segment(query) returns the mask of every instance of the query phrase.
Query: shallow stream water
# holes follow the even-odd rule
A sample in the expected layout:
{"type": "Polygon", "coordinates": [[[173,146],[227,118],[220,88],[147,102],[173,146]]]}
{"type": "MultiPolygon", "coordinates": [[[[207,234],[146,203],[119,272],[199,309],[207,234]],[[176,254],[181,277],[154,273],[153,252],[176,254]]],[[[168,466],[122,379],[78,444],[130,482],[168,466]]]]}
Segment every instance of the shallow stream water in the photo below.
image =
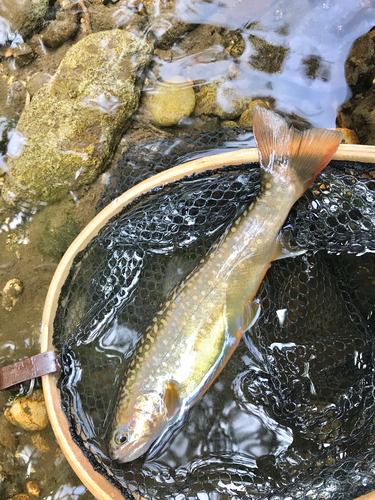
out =
{"type": "MultiPolygon", "coordinates": [[[[273,108],[290,115],[297,124],[308,122],[314,126],[333,128],[342,104],[346,110],[346,122],[350,124],[351,113],[370,92],[375,72],[373,34],[367,35],[365,47],[368,52],[353,56],[349,67],[345,67],[353,42],[375,25],[375,7],[370,0],[304,0],[297,3],[291,0],[237,0],[233,2],[193,0],[159,1],[148,0],[142,3],[134,0],[76,3],[81,17],[78,31],[56,48],[47,47],[39,36],[61,11],[59,2],[50,1],[40,23],[23,34],[22,16],[13,13],[27,11],[28,1],[0,1],[0,119],[0,187],[7,175],[9,157],[16,157],[23,145],[23,137],[14,133],[15,124],[41,84],[49,81],[69,48],[89,34],[86,27],[88,14],[92,32],[118,28],[131,31],[144,38],[150,37],[157,41],[151,60],[141,77],[143,85],[140,104],[103,174],[96,181],[69,189],[67,195],[55,204],[47,204],[41,209],[25,203],[15,208],[0,207],[0,291],[9,280],[17,278],[22,282],[23,292],[10,311],[0,305],[0,367],[39,352],[42,312],[48,287],[58,263],[70,243],[93,217],[100,194],[122,152],[137,143],[242,124],[241,117],[251,98],[259,98],[273,108]],[[164,81],[176,76],[184,77],[192,86],[201,103],[175,126],[156,126],[145,103],[145,97],[162,91],[164,81]],[[25,41],[35,55],[25,63],[16,50],[25,41]],[[216,93],[205,91],[213,81],[218,81],[216,93]],[[2,123],[8,123],[4,136],[2,123]]],[[[93,497],[80,482],[62,455],[50,428],[34,433],[10,426],[0,419],[4,445],[0,444],[0,498],[8,499],[27,492],[27,483],[34,480],[40,487],[40,498],[51,500],[89,499],[93,497]]],[[[262,455],[277,454],[291,443],[292,437],[289,427],[272,423],[262,426],[267,417],[261,413],[243,411],[231,401],[224,401],[225,374],[201,404],[202,419],[213,418],[215,398],[221,401],[227,420],[216,423],[213,455],[234,452],[250,457],[255,462],[262,455]],[[242,440],[242,431],[253,429],[253,438],[242,440]],[[227,436],[236,449],[226,448],[227,436]]],[[[159,458],[169,467],[182,463],[187,449],[195,445],[193,456],[199,455],[206,443],[193,443],[182,431],[171,443],[170,449],[159,458]]],[[[109,97],[93,105],[110,115],[116,107],[109,97]]],[[[0,405],[3,410],[12,405],[13,392],[0,393],[0,405]]],[[[244,345],[237,355],[244,368],[251,363],[244,345]]],[[[185,429],[191,436],[198,419],[185,429]]],[[[53,185],[58,182],[52,176],[47,182],[53,185]]],[[[188,151],[186,158],[193,158],[196,153],[188,151]]],[[[246,137],[243,144],[248,147],[249,142],[246,137]]],[[[229,151],[233,144],[226,144],[229,151]]]]}

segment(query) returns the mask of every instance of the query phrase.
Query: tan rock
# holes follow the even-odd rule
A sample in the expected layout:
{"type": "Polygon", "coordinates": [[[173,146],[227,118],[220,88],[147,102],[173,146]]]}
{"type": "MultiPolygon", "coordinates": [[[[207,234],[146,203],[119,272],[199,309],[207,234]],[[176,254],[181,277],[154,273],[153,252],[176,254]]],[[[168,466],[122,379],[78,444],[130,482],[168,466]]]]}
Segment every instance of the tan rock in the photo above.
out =
{"type": "Polygon", "coordinates": [[[3,446],[6,448],[10,449],[14,449],[15,447],[15,442],[14,429],[9,423],[4,416],[5,415],[0,415],[0,447],[3,446]]]}
{"type": "Polygon", "coordinates": [[[14,496],[10,499],[7,500],[31,500],[29,496],[30,495],[24,494],[18,494],[14,496]]]}
{"type": "Polygon", "coordinates": [[[2,305],[7,311],[11,311],[14,307],[18,300],[23,290],[22,282],[19,279],[15,278],[8,281],[5,286],[2,293],[2,305]]]}
{"type": "Polygon", "coordinates": [[[258,99],[256,99],[250,102],[250,103],[242,114],[239,120],[239,125],[245,127],[252,127],[253,125],[253,114],[254,108],[257,104],[258,105],[265,108],[270,109],[270,106],[268,102],[258,99]]]}
{"type": "Polygon", "coordinates": [[[188,117],[193,112],[195,105],[195,93],[190,83],[180,76],[175,76],[157,86],[153,92],[145,95],[143,103],[145,114],[149,116],[151,120],[155,125],[164,126],[169,126],[176,125],[182,120],[188,117]]]}
{"type": "Polygon", "coordinates": [[[343,139],[342,143],[345,144],[359,144],[359,141],[355,131],[347,128],[336,128],[336,130],[341,131],[343,135],[343,139]]]}
{"type": "Polygon", "coordinates": [[[41,453],[45,453],[49,451],[50,447],[47,440],[40,433],[36,433],[31,435],[31,440],[36,449],[41,453]]]}
{"type": "Polygon", "coordinates": [[[39,431],[44,429],[48,424],[48,416],[45,404],[44,397],[42,390],[37,390],[29,397],[20,397],[15,399],[11,407],[5,410],[4,415],[11,424],[19,426],[28,431],[39,431]]]}
{"type": "Polygon", "coordinates": [[[194,112],[194,116],[207,115],[215,115],[224,120],[231,120],[240,116],[244,111],[249,100],[249,99],[242,96],[234,89],[226,86],[227,78],[221,78],[220,80],[216,80],[206,84],[202,85],[196,96],[196,104],[194,112]]]}
{"type": "Polygon", "coordinates": [[[225,128],[238,127],[238,126],[237,122],[229,120],[225,121],[222,122],[222,127],[225,128]]]}
{"type": "Polygon", "coordinates": [[[30,495],[38,497],[40,494],[40,488],[38,484],[34,481],[29,481],[28,483],[27,481],[26,488],[27,490],[30,495]]]}

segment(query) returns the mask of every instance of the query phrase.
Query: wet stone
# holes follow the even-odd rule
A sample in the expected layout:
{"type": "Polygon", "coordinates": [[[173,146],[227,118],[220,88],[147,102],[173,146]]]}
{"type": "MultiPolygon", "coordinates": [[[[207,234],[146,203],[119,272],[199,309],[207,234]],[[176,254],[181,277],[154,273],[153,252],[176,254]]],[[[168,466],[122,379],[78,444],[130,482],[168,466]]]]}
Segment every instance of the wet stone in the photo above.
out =
{"type": "Polygon", "coordinates": [[[11,426],[4,416],[5,415],[0,415],[0,446],[10,449],[14,449],[15,448],[15,444],[14,427],[11,426]]]}
{"type": "Polygon", "coordinates": [[[40,495],[40,488],[38,484],[34,481],[28,481],[26,485],[27,492],[31,495],[37,497],[40,495]]]}
{"type": "Polygon", "coordinates": [[[118,6],[114,5],[110,3],[106,5],[100,4],[96,4],[92,5],[88,4],[88,9],[90,20],[91,27],[93,32],[97,32],[106,30],[110,30],[116,27],[116,20],[115,18],[118,11],[118,6]]]}
{"type": "Polygon", "coordinates": [[[5,18],[10,24],[12,28],[18,32],[25,38],[30,36],[42,25],[43,19],[46,13],[49,2],[49,0],[2,0],[1,5],[1,16],[5,18]]]}
{"type": "Polygon", "coordinates": [[[48,73],[38,72],[33,75],[30,77],[31,78],[27,81],[26,88],[29,93],[31,97],[44,85],[48,83],[50,81],[51,77],[48,73]]]}
{"type": "Polygon", "coordinates": [[[222,127],[225,128],[237,127],[238,126],[237,122],[231,120],[227,120],[222,122],[222,127]]]}
{"type": "Polygon", "coordinates": [[[66,8],[58,11],[56,15],[56,19],[52,21],[43,33],[41,33],[40,38],[47,47],[54,48],[58,48],[66,41],[73,37],[76,33],[78,29],[78,25],[77,21],[78,16],[76,11],[72,8],[66,8]]]}
{"type": "Polygon", "coordinates": [[[373,71],[375,60],[375,54],[374,41],[370,34],[366,34],[355,41],[345,65],[345,72],[346,80],[349,86],[352,87],[360,83],[366,83],[366,79],[371,82],[373,78],[373,71]]]}
{"type": "Polygon", "coordinates": [[[142,71],[149,61],[152,48],[146,41],[122,30],[111,30],[88,35],[68,50],[53,78],[37,92],[22,114],[8,147],[8,164],[9,170],[2,192],[3,199],[7,205],[28,204],[36,206],[41,202],[53,202],[61,199],[71,190],[94,181],[110,160],[121,137],[129,123],[129,119],[138,107],[142,71]]]}
{"type": "Polygon", "coordinates": [[[35,57],[35,54],[33,50],[28,44],[24,43],[20,43],[13,49],[12,50],[12,55],[15,59],[18,66],[23,66],[27,65],[31,63],[35,57]]]}
{"type": "Polygon", "coordinates": [[[35,433],[31,435],[31,440],[36,449],[41,453],[47,453],[50,449],[50,447],[46,438],[44,437],[39,433],[35,433]]]}
{"type": "Polygon", "coordinates": [[[169,49],[180,39],[188,32],[192,29],[193,25],[185,22],[177,18],[172,15],[171,16],[165,15],[167,16],[161,16],[153,21],[152,26],[152,31],[154,35],[155,39],[155,47],[165,50],[169,49]]]}
{"type": "Polygon", "coordinates": [[[223,60],[226,56],[224,48],[226,44],[225,39],[222,35],[222,28],[218,26],[203,24],[195,28],[194,30],[187,33],[178,45],[177,58],[181,52],[187,55],[192,55],[194,63],[205,62],[209,62],[223,60]]]}
{"type": "Polygon", "coordinates": [[[56,225],[51,225],[47,219],[46,225],[44,227],[37,246],[42,255],[58,261],[63,255],[69,246],[79,233],[81,229],[81,225],[71,216],[65,216],[60,224],[56,225]]]}
{"type": "Polygon", "coordinates": [[[251,34],[248,39],[256,51],[255,55],[251,56],[250,61],[250,66],[259,71],[263,71],[270,74],[281,72],[283,62],[288,52],[287,48],[283,46],[277,46],[270,44],[260,37],[251,34]]]}
{"type": "Polygon", "coordinates": [[[22,283],[19,279],[15,278],[8,281],[5,286],[2,292],[2,304],[6,311],[12,311],[12,310],[18,301],[23,289],[22,283]]]}
{"type": "Polygon", "coordinates": [[[239,125],[245,127],[252,127],[253,125],[253,114],[255,106],[258,105],[267,109],[270,109],[270,106],[268,102],[258,99],[253,99],[248,105],[246,109],[241,115],[240,119],[239,120],[239,125]]]}
{"type": "Polygon", "coordinates": [[[48,417],[44,399],[43,390],[37,390],[29,397],[20,397],[15,399],[10,407],[5,410],[4,415],[11,424],[18,426],[28,431],[39,431],[44,429],[48,424],[48,417]]]}
{"type": "Polygon", "coordinates": [[[196,95],[196,104],[194,112],[194,116],[207,115],[215,115],[224,120],[231,120],[240,116],[244,111],[249,100],[250,99],[242,97],[242,96],[228,84],[227,80],[225,77],[218,80],[202,85],[196,95]]]}
{"type": "Polygon", "coordinates": [[[341,131],[343,135],[343,139],[342,143],[347,144],[358,144],[359,142],[358,138],[354,130],[353,130],[346,128],[336,128],[336,130],[341,131]]]}
{"type": "Polygon", "coordinates": [[[194,109],[195,103],[195,94],[191,85],[183,78],[179,76],[175,76],[157,86],[152,92],[146,94],[143,102],[145,114],[149,116],[151,120],[155,125],[164,126],[169,126],[176,125],[182,120],[190,116],[194,109]]]}
{"type": "Polygon", "coordinates": [[[361,144],[375,144],[375,84],[370,90],[367,96],[363,98],[355,108],[352,114],[352,127],[356,133],[361,144]]]}

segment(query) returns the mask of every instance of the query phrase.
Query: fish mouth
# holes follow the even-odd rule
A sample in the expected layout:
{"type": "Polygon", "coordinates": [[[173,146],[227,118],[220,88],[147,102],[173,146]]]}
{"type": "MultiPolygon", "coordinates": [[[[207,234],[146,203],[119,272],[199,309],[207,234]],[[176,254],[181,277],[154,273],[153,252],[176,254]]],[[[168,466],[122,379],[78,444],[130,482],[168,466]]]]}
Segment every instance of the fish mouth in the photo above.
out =
{"type": "Polygon", "coordinates": [[[141,443],[137,442],[129,443],[124,447],[119,448],[114,450],[115,449],[110,449],[110,457],[120,463],[124,463],[132,461],[138,458],[143,455],[147,451],[150,446],[150,441],[148,440],[141,443]]]}

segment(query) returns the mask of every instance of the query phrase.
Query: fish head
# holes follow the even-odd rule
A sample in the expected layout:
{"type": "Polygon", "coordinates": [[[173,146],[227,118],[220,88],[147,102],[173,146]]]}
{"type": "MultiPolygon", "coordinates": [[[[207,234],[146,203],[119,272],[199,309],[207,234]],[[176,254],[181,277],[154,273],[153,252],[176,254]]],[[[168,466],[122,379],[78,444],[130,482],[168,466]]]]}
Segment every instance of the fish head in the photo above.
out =
{"type": "Polygon", "coordinates": [[[141,456],[148,450],[151,445],[162,433],[166,427],[170,418],[163,396],[155,392],[151,392],[138,395],[131,403],[127,404],[124,410],[116,420],[116,424],[112,430],[109,445],[109,450],[111,458],[121,463],[129,462],[141,456]]]}

